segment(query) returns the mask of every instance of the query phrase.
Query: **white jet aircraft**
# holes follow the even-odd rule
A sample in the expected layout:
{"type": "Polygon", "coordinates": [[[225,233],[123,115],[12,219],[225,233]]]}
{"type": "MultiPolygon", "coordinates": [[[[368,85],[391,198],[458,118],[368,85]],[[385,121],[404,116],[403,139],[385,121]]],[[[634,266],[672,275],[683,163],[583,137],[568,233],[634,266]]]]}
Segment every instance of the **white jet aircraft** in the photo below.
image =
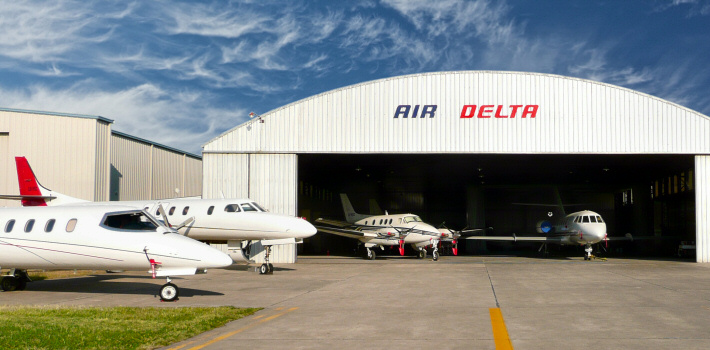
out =
{"type": "Polygon", "coordinates": [[[16,157],[20,196],[0,196],[4,199],[18,199],[22,201],[23,206],[54,206],[70,204],[75,205],[90,205],[119,204],[144,209],[170,225],[168,221],[182,222],[174,227],[182,234],[201,241],[226,241],[232,258],[236,261],[249,262],[249,247],[258,240],[265,249],[265,263],[260,266],[260,274],[273,273],[273,265],[268,261],[272,245],[299,243],[305,238],[313,236],[318,230],[306,220],[292,216],[270,213],[250,199],[220,199],[180,198],[156,200],[104,202],[92,202],[68,196],[45,188],[38,181],[25,157],[16,157]],[[162,215],[159,208],[165,208],[167,215],[162,215]]]}
{"type": "Polygon", "coordinates": [[[419,258],[426,258],[426,247],[432,247],[432,257],[435,262],[439,259],[438,245],[442,235],[436,228],[422,221],[419,216],[412,214],[399,214],[391,215],[387,213],[383,215],[365,215],[356,213],[346,194],[340,194],[341,200],[347,222],[319,218],[315,221],[320,224],[316,226],[320,231],[333,234],[357,239],[366,246],[366,258],[372,260],[376,258],[376,252],[371,248],[380,247],[383,251],[385,246],[399,246],[399,253],[404,256],[404,245],[409,244],[419,252],[419,258]]]}
{"type": "MultiPolygon", "coordinates": [[[[542,220],[537,223],[536,228],[537,233],[546,234],[543,236],[517,236],[514,234],[511,236],[469,236],[464,239],[491,241],[510,241],[541,242],[542,244],[539,250],[547,249],[547,244],[574,245],[585,246],[585,260],[591,260],[593,250],[592,245],[603,241],[608,244],[608,240],[633,240],[631,234],[627,234],[623,237],[608,237],[606,224],[599,213],[588,210],[579,211],[569,214],[565,214],[564,206],[559,196],[559,192],[555,189],[555,194],[559,203],[555,205],[562,214],[562,218],[553,225],[549,220],[542,220]]],[[[523,204],[523,205],[546,206],[551,206],[544,204],[523,204]]],[[[547,215],[552,216],[552,211],[547,215]]]]}
{"type": "Polygon", "coordinates": [[[29,280],[26,269],[89,269],[112,270],[144,270],[156,277],[167,277],[167,283],[161,287],[159,294],[162,301],[173,301],[178,298],[179,290],[171,281],[169,276],[188,275],[205,272],[207,268],[220,268],[232,265],[232,259],[226,254],[205,244],[183,236],[164,225],[145,211],[131,207],[114,205],[92,206],[68,206],[56,207],[0,208],[0,266],[11,267],[9,274],[2,277],[0,285],[4,291],[23,290],[29,280]]]}

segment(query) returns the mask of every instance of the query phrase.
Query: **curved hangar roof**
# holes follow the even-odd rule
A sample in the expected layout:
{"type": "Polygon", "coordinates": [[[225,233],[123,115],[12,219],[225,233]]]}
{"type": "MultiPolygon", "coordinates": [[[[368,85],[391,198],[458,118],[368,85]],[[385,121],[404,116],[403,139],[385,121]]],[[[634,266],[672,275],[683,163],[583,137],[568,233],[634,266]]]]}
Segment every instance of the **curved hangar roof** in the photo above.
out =
{"type": "Polygon", "coordinates": [[[587,80],[547,74],[487,71],[460,71],[401,76],[358,84],[320,94],[282,107],[240,125],[204,145],[204,153],[505,153],[659,153],[710,154],[710,118],[704,115],[670,102],[625,88],[587,80]]]}

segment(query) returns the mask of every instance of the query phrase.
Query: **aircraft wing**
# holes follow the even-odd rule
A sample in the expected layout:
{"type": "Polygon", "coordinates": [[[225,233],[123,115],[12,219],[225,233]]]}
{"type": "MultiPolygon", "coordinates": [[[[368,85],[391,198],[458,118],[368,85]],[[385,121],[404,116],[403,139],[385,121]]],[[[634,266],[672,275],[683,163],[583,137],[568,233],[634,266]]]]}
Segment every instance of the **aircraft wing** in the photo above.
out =
{"type": "Polygon", "coordinates": [[[319,231],[342,236],[367,241],[374,238],[394,238],[394,236],[388,236],[370,232],[365,232],[362,230],[363,226],[357,226],[346,222],[319,218],[316,221],[316,225],[314,225],[319,231]]]}
{"type": "Polygon", "coordinates": [[[519,241],[526,242],[543,242],[552,243],[561,242],[563,238],[562,236],[518,236],[514,234],[511,236],[475,236],[461,237],[460,239],[474,240],[491,241],[510,241],[515,242],[519,241]]]}
{"type": "Polygon", "coordinates": [[[56,197],[54,196],[31,195],[0,195],[0,199],[11,200],[35,199],[44,199],[49,200],[56,199],[56,197]]]}
{"type": "Polygon", "coordinates": [[[648,237],[639,237],[635,238],[629,233],[628,232],[625,236],[617,237],[608,237],[608,236],[604,238],[604,241],[634,241],[634,239],[648,239],[648,237]]]}
{"type": "Polygon", "coordinates": [[[344,221],[332,220],[320,218],[319,218],[315,221],[320,224],[324,224],[336,227],[346,227],[351,226],[353,225],[349,223],[344,221]]]}

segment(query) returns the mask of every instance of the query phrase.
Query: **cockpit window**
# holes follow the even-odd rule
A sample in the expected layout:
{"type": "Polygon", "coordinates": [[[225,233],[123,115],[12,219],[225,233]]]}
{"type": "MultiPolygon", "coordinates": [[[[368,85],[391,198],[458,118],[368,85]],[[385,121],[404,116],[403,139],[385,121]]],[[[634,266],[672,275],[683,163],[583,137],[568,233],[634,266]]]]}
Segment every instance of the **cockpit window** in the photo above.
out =
{"type": "Polygon", "coordinates": [[[599,223],[604,223],[604,222],[601,217],[602,216],[596,216],[598,224],[599,223]]]}
{"type": "Polygon", "coordinates": [[[107,215],[103,222],[103,226],[116,229],[125,230],[150,231],[154,231],[157,229],[158,225],[142,212],[133,212],[129,213],[126,213],[107,215]]]}
{"type": "Polygon", "coordinates": [[[590,216],[584,216],[583,215],[582,220],[583,218],[582,223],[588,223],[590,222],[589,217],[590,216]]]}
{"type": "Polygon", "coordinates": [[[241,210],[238,204],[230,204],[226,206],[224,210],[226,212],[240,212],[241,210]]]}
{"type": "Polygon", "coordinates": [[[404,223],[417,222],[422,222],[421,218],[420,218],[417,216],[408,216],[403,218],[404,222],[404,223]]]}
{"type": "Polygon", "coordinates": [[[594,216],[590,216],[590,220],[592,223],[596,223],[597,221],[596,222],[596,217],[594,216]]]}
{"type": "Polygon", "coordinates": [[[264,212],[268,212],[264,208],[260,206],[255,202],[251,202],[251,206],[252,205],[260,211],[264,212]]]}
{"type": "Polygon", "coordinates": [[[255,211],[259,211],[256,209],[251,205],[247,203],[242,203],[244,204],[241,204],[242,209],[246,212],[255,211]]]}

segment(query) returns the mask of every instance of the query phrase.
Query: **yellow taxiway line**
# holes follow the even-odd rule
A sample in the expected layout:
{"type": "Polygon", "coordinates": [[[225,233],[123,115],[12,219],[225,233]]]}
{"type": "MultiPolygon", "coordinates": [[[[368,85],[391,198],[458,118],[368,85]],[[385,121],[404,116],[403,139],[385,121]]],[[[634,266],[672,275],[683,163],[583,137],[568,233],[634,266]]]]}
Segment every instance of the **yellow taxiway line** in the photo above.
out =
{"type": "MultiPolygon", "coordinates": [[[[286,311],[264,318],[264,315],[257,316],[253,318],[254,322],[234,331],[223,334],[208,341],[199,345],[190,348],[187,350],[196,350],[204,348],[210,345],[228,338],[258,325],[272,320],[298,309],[298,307],[294,307],[286,310],[286,311]]],[[[175,350],[180,349],[188,345],[195,344],[196,340],[180,346],[168,349],[169,350],[175,350]]],[[[284,308],[279,308],[275,310],[281,310],[284,308]]]]}
{"type": "Polygon", "coordinates": [[[512,343],[509,337],[502,314],[500,308],[489,308],[494,340],[496,350],[512,350],[513,348],[512,343]]]}

